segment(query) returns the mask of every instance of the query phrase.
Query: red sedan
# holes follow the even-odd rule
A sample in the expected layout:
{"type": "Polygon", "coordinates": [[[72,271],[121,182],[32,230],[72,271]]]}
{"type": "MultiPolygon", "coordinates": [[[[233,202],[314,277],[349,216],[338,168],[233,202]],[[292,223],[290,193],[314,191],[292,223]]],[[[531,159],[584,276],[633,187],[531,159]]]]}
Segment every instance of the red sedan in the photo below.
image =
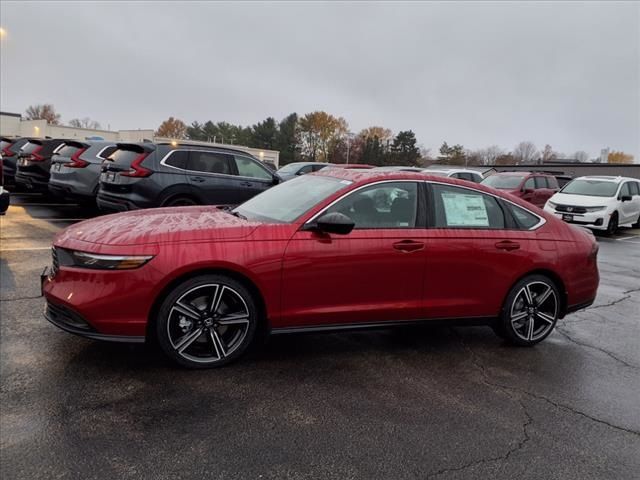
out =
{"type": "Polygon", "coordinates": [[[565,223],[523,201],[478,184],[413,172],[359,171],[329,168],[278,185],[232,210],[224,207],[186,207],[145,210],[106,216],[74,224],[54,238],[52,271],[43,280],[47,319],[64,330],[94,339],[141,342],[154,337],[167,355],[186,367],[222,366],[240,356],[261,331],[281,333],[354,329],[444,320],[471,319],[491,325],[500,336],[517,345],[531,346],[546,338],[563,315],[592,304],[598,287],[597,244],[589,232],[565,223]]]}

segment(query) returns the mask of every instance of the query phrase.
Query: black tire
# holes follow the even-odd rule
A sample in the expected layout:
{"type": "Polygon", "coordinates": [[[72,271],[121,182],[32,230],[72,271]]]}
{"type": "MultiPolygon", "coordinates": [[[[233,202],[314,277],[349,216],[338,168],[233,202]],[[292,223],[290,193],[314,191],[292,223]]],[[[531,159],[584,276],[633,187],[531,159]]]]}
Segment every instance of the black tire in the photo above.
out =
{"type": "Polygon", "coordinates": [[[491,327],[496,336],[497,336],[502,339],[506,340],[507,336],[501,321],[499,320],[492,324],[491,327]]]}
{"type": "Polygon", "coordinates": [[[235,360],[245,352],[254,339],[259,321],[259,310],[249,290],[241,283],[225,275],[210,274],[192,278],[179,285],[167,295],[159,309],[155,324],[156,336],[160,347],[167,356],[179,364],[189,368],[210,368],[223,366],[235,360]]]}
{"type": "Polygon", "coordinates": [[[611,217],[606,230],[607,235],[611,236],[615,235],[619,228],[618,219],[618,214],[619,213],[615,212],[611,215],[611,217]]]}
{"type": "Polygon", "coordinates": [[[164,202],[163,202],[162,206],[165,207],[194,206],[199,204],[193,198],[186,196],[176,196],[170,198],[164,202]]]}
{"type": "Polygon", "coordinates": [[[509,292],[501,311],[498,328],[503,332],[506,340],[515,345],[522,346],[532,346],[543,340],[551,333],[557,322],[560,313],[561,299],[558,289],[554,282],[545,275],[528,275],[516,283],[509,292]]]}
{"type": "Polygon", "coordinates": [[[634,223],[632,224],[632,228],[636,229],[640,228],[640,216],[639,214],[638,220],[634,223]]]}

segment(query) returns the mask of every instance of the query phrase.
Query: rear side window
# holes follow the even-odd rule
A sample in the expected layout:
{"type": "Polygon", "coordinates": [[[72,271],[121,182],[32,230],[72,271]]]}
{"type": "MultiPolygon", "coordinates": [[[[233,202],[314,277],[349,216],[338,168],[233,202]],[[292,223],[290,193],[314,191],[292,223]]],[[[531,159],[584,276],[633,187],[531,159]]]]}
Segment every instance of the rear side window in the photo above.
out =
{"type": "Polygon", "coordinates": [[[20,153],[23,153],[28,154],[32,153],[37,149],[41,147],[42,145],[41,143],[29,142],[24,145],[20,151],[20,153]]]}
{"type": "Polygon", "coordinates": [[[239,176],[268,180],[272,180],[272,175],[259,165],[258,163],[247,157],[241,156],[234,156],[237,169],[239,176]]]}
{"type": "Polygon", "coordinates": [[[535,185],[536,189],[547,188],[548,188],[548,185],[545,177],[537,176],[539,177],[534,177],[535,181],[535,185]]]}
{"type": "Polygon", "coordinates": [[[115,164],[127,167],[128,168],[130,167],[132,162],[140,155],[140,153],[132,150],[124,149],[117,149],[107,158],[115,164]]]}
{"type": "Polygon", "coordinates": [[[640,195],[640,183],[638,182],[631,182],[630,187],[631,195],[636,196],[636,195],[640,195]]]}
{"type": "Polygon", "coordinates": [[[472,190],[457,187],[434,184],[432,186],[435,199],[435,228],[467,228],[500,229],[505,228],[505,218],[502,209],[495,198],[489,195],[472,190]]]}
{"type": "Polygon", "coordinates": [[[552,189],[558,189],[559,187],[557,179],[554,177],[546,177],[547,179],[548,187],[552,189]]]}
{"type": "Polygon", "coordinates": [[[317,171],[321,170],[327,166],[325,165],[314,165],[313,168],[313,172],[317,172],[317,171]]]}
{"type": "Polygon", "coordinates": [[[540,219],[531,213],[524,209],[510,203],[505,202],[507,206],[514,218],[519,228],[528,230],[534,226],[539,223],[540,219]]]}
{"type": "Polygon", "coordinates": [[[312,165],[309,165],[302,167],[298,172],[297,174],[306,174],[311,172],[313,167],[312,165]]]}
{"type": "Polygon", "coordinates": [[[526,189],[524,190],[531,189],[532,190],[536,188],[535,186],[535,182],[534,178],[529,178],[525,183],[523,188],[526,189]]]}
{"type": "Polygon", "coordinates": [[[81,147],[70,145],[65,145],[56,152],[56,155],[63,156],[61,157],[71,158],[77,151],[81,150],[81,147]]]}
{"type": "Polygon", "coordinates": [[[108,157],[114,152],[117,150],[117,146],[108,146],[100,151],[96,156],[99,158],[104,159],[108,157]]]}
{"type": "Polygon", "coordinates": [[[166,165],[185,170],[188,169],[188,161],[189,155],[188,151],[184,150],[176,150],[172,151],[168,158],[164,162],[166,165]]]}
{"type": "Polygon", "coordinates": [[[213,152],[191,151],[189,156],[188,169],[194,171],[207,173],[232,175],[231,163],[232,156],[225,154],[213,152]]]}
{"type": "Polygon", "coordinates": [[[0,150],[4,151],[3,150],[11,145],[11,142],[2,140],[1,142],[0,140],[0,150]]]}

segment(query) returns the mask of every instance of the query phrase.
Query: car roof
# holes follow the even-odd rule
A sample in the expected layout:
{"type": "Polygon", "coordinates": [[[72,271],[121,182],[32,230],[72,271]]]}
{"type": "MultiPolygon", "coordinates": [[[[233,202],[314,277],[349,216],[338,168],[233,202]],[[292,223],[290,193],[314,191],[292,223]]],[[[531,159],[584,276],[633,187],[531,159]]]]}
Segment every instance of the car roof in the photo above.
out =
{"type": "Polygon", "coordinates": [[[623,181],[633,180],[634,181],[638,181],[638,179],[629,177],[615,176],[581,176],[574,179],[595,180],[608,181],[614,183],[619,183],[623,181]]]}
{"type": "Polygon", "coordinates": [[[152,142],[130,142],[137,145],[149,144],[154,145],[168,145],[177,148],[186,148],[201,147],[209,149],[230,152],[239,153],[244,155],[248,155],[255,158],[255,156],[249,152],[240,148],[234,148],[226,146],[221,146],[207,142],[188,140],[172,140],[157,139],[152,142]]]}
{"type": "Polygon", "coordinates": [[[444,172],[449,173],[453,172],[458,173],[458,172],[473,173],[478,174],[482,173],[476,170],[464,168],[429,168],[421,170],[427,173],[430,171],[439,172],[444,172]]]}
{"type": "MultiPolygon", "coordinates": [[[[470,182],[453,178],[430,175],[424,171],[417,172],[411,171],[389,170],[365,169],[356,170],[358,169],[335,168],[330,166],[317,172],[310,173],[310,175],[331,177],[356,182],[370,183],[381,180],[410,180],[423,181],[430,180],[441,183],[448,183],[468,186],[470,182]]],[[[484,187],[482,191],[491,191],[484,187]]],[[[473,184],[474,187],[480,184],[473,184]]]]}

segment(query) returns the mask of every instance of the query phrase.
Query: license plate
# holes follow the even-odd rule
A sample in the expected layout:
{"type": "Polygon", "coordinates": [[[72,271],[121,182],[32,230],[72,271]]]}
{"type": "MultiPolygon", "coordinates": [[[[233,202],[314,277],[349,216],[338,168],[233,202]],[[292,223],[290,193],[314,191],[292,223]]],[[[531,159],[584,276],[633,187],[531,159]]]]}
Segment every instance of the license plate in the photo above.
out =
{"type": "Polygon", "coordinates": [[[55,164],[54,165],[54,170],[58,172],[61,170],[62,165],[61,163],[57,163],[55,164]]]}
{"type": "Polygon", "coordinates": [[[572,222],[574,217],[573,215],[563,214],[562,216],[562,220],[566,222],[572,222]]]}
{"type": "Polygon", "coordinates": [[[29,165],[29,163],[27,159],[21,158],[23,159],[19,159],[18,164],[20,166],[25,166],[29,165]]]}
{"type": "Polygon", "coordinates": [[[102,181],[109,182],[115,182],[116,174],[115,172],[106,172],[102,174],[102,181]]]}

